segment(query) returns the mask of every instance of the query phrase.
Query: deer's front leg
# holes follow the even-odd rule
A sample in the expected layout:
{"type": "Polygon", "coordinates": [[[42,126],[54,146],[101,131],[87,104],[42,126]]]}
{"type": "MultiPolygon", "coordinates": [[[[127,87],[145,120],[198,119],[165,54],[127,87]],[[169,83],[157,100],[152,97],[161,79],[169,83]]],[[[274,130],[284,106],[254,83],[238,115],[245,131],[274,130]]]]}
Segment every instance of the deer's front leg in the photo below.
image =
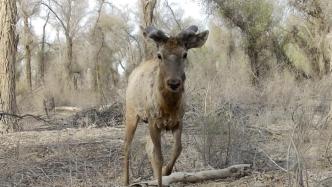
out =
{"type": "Polygon", "coordinates": [[[153,145],[152,153],[152,157],[151,162],[153,170],[155,177],[157,177],[158,181],[158,186],[162,187],[162,170],[163,160],[161,148],[161,130],[156,127],[158,126],[154,123],[150,123],[149,126],[150,135],[153,145]]]}
{"type": "Polygon", "coordinates": [[[170,175],[174,166],[174,165],[182,150],[181,138],[182,130],[182,126],[181,121],[177,128],[176,128],[172,130],[174,141],[173,149],[172,154],[172,156],[170,162],[165,165],[162,170],[162,174],[163,176],[170,175]]]}

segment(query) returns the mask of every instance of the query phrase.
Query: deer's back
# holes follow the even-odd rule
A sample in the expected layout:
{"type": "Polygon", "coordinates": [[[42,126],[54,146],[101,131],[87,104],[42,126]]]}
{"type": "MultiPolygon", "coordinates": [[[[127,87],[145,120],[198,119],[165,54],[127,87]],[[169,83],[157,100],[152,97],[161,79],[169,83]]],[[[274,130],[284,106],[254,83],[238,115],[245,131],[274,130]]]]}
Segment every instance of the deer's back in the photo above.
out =
{"type": "Polygon", "coordinates": [[[154,102],[153,97],[154,93],[154,87],[157,81],[156,77],[158,72],[158,62],[154,61],[155,60],[151,60],[142,63],[133,71],[129,77],[127,90],[126,93],[126,113],[130,112],[133,115],[138,115],[142,118],[147,118],[147,109],[152,107],[154,102]]]}

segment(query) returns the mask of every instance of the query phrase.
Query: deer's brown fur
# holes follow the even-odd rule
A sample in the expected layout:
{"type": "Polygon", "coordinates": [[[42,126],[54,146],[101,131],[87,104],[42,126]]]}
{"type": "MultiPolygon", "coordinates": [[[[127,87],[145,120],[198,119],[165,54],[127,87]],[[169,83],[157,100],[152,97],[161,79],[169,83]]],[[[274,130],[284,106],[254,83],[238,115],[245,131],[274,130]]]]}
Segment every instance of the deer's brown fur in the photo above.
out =
{"type": "Polygon", "coordinates": [[[196,34],[197,28],[193,25],[175,37],[168,37],[162,32],[151,27],[146,29],[146,36],[151,38],[157,43],[158,49],[158,56],[151,60],[144,62],[137,67],[130,75],[126,94],[125,135],[125,144],[124,149],[125,155],[124,166],[124,181],[125,185],[129,185],[129,152],[131,143],[139,120],[148,121],[151,140],[153,146],[149,149],[154,175],[158,180],[159,187],[162,185],[161,176],[170,174],[177,158],[180,154],[182,149],[181,142],[182,122],[182,118],[184,114],[184,85],[185,79],[184,66],[187,50],[194,47],[201,47],[205,42],[208,35],[208,31],[196,34]],[[174,139],[173,154],[170,161],[163,168],[163,159],[161,149],[160,135],[162,130],[168,130],[172,131],[174,139]]]}

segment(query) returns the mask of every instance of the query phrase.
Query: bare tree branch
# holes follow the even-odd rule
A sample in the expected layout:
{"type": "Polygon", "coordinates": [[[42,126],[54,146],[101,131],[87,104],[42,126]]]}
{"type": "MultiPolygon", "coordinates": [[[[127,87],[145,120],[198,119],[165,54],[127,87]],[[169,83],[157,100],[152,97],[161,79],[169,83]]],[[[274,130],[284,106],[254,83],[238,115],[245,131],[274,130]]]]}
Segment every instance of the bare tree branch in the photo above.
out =
{"type": "Polygon", "coordinates": [[[100,19],[103,6],[105,4],[105,0],[101,0],[101,2],[97,11],[98,14],[97,17],[93,30],[93,35],[95,35],[95,31],[100,19]]]}
{"type": "Polygon", "coordinates": [[[50,6],[43,2],[41,2],[41,5],[43,5],[47,7],[55,16],[63,28],[66,33],[69,33],[68,29],[62,20],[58,15],[50,6]]]}
{"type": "Polygon", "coordinates": [[[176,17],[175,13],[169,4],[168,0],[166,0],[165,3],[167,7],[170,11],[174,20],[176,23],[180,31],[182,30],[182,28],[180,22],[176,17]]]}

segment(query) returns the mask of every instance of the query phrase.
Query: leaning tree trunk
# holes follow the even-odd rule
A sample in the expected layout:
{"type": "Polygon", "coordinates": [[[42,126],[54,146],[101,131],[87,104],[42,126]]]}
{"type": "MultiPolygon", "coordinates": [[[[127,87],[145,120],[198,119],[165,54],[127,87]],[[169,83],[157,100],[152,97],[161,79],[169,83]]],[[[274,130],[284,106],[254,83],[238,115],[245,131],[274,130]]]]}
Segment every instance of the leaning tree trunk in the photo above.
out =
{"type": "MultiPolygon", "coordinates": [[[[15,36],[16,22],[17,11],[16,4],[16,0],[0,0],[0,56],[0,111],[3,112],[12,114],[16,112],[16,106],[15,83],[15,58],[16,52],[17,40],[15,36]]],[[[0,129],[1,133],[12,131],[17,129],[17,124],[13,118],[9,116],[0,116],[0,129]]]]}
{"type": "Polygon", "coordinates": [[[328,46],[330,41],[328,41],[327,36],[329,32],[329,27],[325,25],[321,26],[320,33],[319,33],[315,43],[316,49],[317,47],[317,52],[318,53],[314,54],[319,56],[315,58],[317,58],[319,63],[317,64],[321,64],[322,67],[321,74],[325,75],[329,75],[331,71],[331,60],[330,55],[328,50],[328,46]]]}
{"type": "Polygon", "coordinates": [[[26,79],[27,83],[28,91],[31,91],[32,90],[32,86],[31,69],[31,50],[30,43],[31,39],[30,36],[30,32],[28,16],[24,16],[23,21],[24,19],[24,28],[25,38],[24,36],[25,55],[24,53],[26,72],[26,79]]]}
{"type": "MultiPolygon", "coordinates": [[[[143,22],[145,27],[152,26],[154,17],[154,11],[157,1],[158,0],[141,0],[142,11],[143,15],[143,22]]],[[[148,40],[146,37],[144,40],[144,53],[145,59],[149,59],[153,58],[153,49],[152,42],[148,42],[148,40]]]]}

